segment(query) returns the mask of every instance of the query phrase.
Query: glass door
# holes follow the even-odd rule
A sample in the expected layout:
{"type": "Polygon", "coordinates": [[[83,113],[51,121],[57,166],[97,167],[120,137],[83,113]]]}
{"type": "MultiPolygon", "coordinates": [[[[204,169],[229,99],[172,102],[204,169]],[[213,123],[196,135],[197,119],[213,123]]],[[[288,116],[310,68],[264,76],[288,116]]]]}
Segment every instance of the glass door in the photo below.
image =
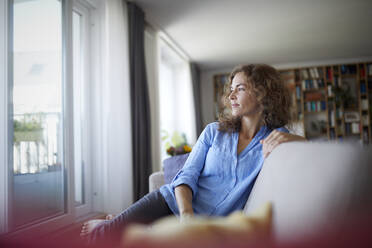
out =
{"type": "Polygon", "coordinates": [[[13,168],[11,208],[12,216],[12,229],[60,215],[66,212],[67,200],[67,193],[64,172],[64,143],[65,131],[63,118],[64,114],[62,68],[62,1],[54,0],[13,0],[13,16],[11,20],[13,33],[12,42],[13,51],[12,56],[14,61],[11,65],[13,69],[11,93],[13,113],[13,168]]]}

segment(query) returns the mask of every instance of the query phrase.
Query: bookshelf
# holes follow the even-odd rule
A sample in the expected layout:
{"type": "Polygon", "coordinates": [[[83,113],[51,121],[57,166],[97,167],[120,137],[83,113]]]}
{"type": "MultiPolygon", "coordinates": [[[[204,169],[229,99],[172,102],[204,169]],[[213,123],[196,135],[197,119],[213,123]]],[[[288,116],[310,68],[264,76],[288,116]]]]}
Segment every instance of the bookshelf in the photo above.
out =
{"type": "MultiPolygon", "coordinates": [[[[292,68],[283,70],[279,70],[283,80],[291,92],[293,104],[291,108],[291,115],[294,127],[299,130],[307,139],[324,139],[340,141],[347,140],[358,140],[365,144],[372,143],[372,62],[361,62],[359,63],[315,66],[311,67],[292,68]]],[[[223,93],[223,88],[228,79],[229,73],[214,75],[215,118],[217,119],[222,107],[220,100],[223,93]]]]}

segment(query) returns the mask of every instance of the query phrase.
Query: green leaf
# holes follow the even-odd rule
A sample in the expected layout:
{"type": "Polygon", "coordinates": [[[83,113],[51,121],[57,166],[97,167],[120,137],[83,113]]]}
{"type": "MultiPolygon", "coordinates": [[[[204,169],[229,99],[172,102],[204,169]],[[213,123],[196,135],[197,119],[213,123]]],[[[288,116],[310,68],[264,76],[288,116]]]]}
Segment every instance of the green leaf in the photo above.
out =
{"type": "Polygon", "coordinates": [[[161,140],[164,141],[169,138],[169,135],[167,131],[165,130],[161,130],[161,140]]]}
{"type": "Polygon", "coordinates": [[[165,150],[166,150],[171,147],[171,145],[169,141],[165,143],[165,150]]]}
{"type": "Polygon", "coordinates": [[[178,133],[180,132],[175,131],[172,136],[171,141],[175,147],[177,147],[185,143],[185,141],[183,137],[178,133]]]}

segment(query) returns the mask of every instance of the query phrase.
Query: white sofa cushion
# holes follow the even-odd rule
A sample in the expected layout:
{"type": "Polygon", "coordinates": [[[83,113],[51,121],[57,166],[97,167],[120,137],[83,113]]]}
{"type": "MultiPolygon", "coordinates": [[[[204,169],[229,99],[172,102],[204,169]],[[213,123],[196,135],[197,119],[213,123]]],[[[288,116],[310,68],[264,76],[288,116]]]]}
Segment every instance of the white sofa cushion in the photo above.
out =
{"type": "Polygon", "coordinates": [[[288,242],[311,237],[330,228],[334,230],[349,219],[362,211],[371,211],[372,181],[371,148],[363,149],[357,144],[338,144],[327,142],[322,143],[306,142],[294,142],[280,145],[266,160],[245,207],[244,211],[248,214],[265,202],[270,201],[273,205],[273,232],[278,242],[288,242]]]}
{"type": "Polygon", "coordinates": [[[160,188],[165,183],[164,178],[164,173],[163,171],[159,171],[151,174],[149,178],[149,192],[155,191],[156,190],[160,188]]]}

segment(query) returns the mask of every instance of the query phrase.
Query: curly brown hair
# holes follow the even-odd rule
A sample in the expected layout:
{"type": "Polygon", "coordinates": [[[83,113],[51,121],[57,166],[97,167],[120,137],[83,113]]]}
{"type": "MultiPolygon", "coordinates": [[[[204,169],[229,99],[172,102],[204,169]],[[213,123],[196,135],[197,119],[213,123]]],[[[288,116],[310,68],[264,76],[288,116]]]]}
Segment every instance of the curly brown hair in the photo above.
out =
{"type": "Polygon", "coordinates": [[[262,125],[264,125],[271,129],[282,127],[290,123],[291,114],[290,113],[291,100],[289,88],[285,86],[283,81],[280,76],[279,72],[274,68],[268,65],[262,64],[250,64],[248,65],[242,65],[235,68],[230,74],[228,83],[225,86],[222,101],[224,107],[219,117],[219,130],[225,132],[231,132],[240,131],[241,125],[241,117],[236,117],[232,116],[229,96],[230,96],[232,80],[236,74],[242,72],[246,78],[251,87],[250,87],[258,102],[262,107],[262,125]]]}

